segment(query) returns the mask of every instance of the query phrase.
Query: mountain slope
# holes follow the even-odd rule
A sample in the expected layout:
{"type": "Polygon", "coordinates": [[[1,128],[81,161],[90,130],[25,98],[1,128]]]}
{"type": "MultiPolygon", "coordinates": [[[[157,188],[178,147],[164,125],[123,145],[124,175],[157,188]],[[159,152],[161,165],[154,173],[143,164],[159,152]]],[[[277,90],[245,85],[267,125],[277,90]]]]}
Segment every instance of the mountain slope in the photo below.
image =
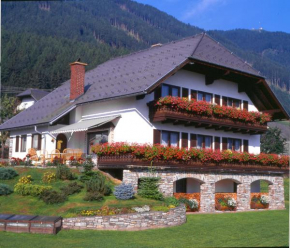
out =
{"type": "MultiPolygon", "coordinates": [[[[127,0],[107,0],[89,1],[82,1],[18,2],[2,2],[2,62],[2,84],[7,85],[46,88],[55,88],[69,78],[69,63],[80,57],[84,61],[89,63],[88,70],[110,58],[134,51],[146,48],[155,43],[164,43],[203,32],[202,29],[185,24],[170,16],[150,6],[127,0]]],[[[290,34],[279,32],[274,32],[243,30],[221,31],[208,31],[210,35],[259,70],[275,85],[288,91],[290,87],[290,34]]],[[[287,101],[288,97],[282,97],[285,105],[290,105],[287,101]]],[[[280,90],[275,87],[276,93],[280,90]]]]}

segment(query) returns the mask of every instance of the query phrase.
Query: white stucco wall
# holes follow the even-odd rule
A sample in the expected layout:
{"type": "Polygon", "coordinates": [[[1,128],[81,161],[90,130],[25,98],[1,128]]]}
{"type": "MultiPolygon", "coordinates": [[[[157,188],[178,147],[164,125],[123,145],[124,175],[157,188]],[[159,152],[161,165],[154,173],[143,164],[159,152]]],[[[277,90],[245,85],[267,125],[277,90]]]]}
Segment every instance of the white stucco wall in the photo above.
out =
{"type": "Polygon", "coordinates": [[[17,107],[17,110],[21,110],[29,108],[31,106],[35,103],[35,100],[31,97],[26,97],[28,98],[23,98],[21,102],[17,107]]]}
{"type": "Polygon", "coordinates": [[[215,192],[218,193],[234,193],[234,181],[233,181],[229,179],[226,179],[216,182],[215,187],[215,192]]]}

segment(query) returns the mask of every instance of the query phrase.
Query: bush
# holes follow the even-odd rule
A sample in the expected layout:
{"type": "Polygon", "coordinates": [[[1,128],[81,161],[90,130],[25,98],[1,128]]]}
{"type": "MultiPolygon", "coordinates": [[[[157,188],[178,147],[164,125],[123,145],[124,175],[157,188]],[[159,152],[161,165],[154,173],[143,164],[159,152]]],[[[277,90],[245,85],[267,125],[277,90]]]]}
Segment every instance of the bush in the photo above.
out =
{"type": "Polygon", "coordinates": [[[87,157],[83,164],[82,165],[84,169],[85,174],[86,173],[91,171],[95,165],[92,161],[91,157],[87,157]]]}
{"type": "Polygon", "coordinates": [[[179,206],[180,203],[179,200],[178,200],[174,197],[166,197],[164,200],[167,206],[175,206],[175,207],[179,206]]]}
{"type": "Polygon", "coordinates": [[[53,187],[49,186],[35,185],[30,184],[18,183],[14,186],[14,190],[15,192],[24,196],[29,195],[34,196],[38,196],[43,193],[42,192],[46,190],[49,190],[53,187]]]}
{"type": "Polygon", "coordinates": [[[74,183],[71,183],[61,188],[61,191],[66,195],[71,195],[77,193],[79,193],[83,187],[82,185],[77,184],[77,182],[72,182],[74,183]]]}
{"type": "Polygon", "coordinates": [[[75,178],[71,171],[67,166],[62,164],[58,164],[56,170],[56,178],[62,180],[71,180],[75,179],[75,178]]]}
{"type": "Polygon", "coordinates": [[[132,184],[126,184],[122,183],[121,185],[115,187],[114,194],[117,199],[122,200],[126,200],[130,199],[134,197],[134,190],[132,184]]]}
{"type": "Polygon", "coordinates": [[[99,174],[100,175],[96,178],[91,178],[90,180],[86,182],[86,188],[87,192],[99,192],[101,194],[106,196],[111,194],[112,190],[111,189],[108,185],[106,185],[105,177],[99,174]]]}
{"type": "Polygon", "coordinates": [[[28,176],[22,176],[18,181],[18,183],[25,184],[30,184],[33,180],[31,175],[26,175],[28,176]]]}
{"type": "Polygon", "coordinates": [[[8,195],[12,193],[14,191],[10,188],[11,187],[5,184],[0,184],[0,195],[8,195]]]}
{"type": "Polygon", "coordinates": [[[143,177],[145,178],[140,178],[140,184],[138,190],[138,195],[142,196],[141,197],[158,200],[163,200],[163,196],[162,193],[159,192],[158,185],[160,178],[156,177],[143,177]]]}
{"type": "Polygon", "coordinates": [[[44,173],[44,174],[42,178],[42,181],[45,183],[50,183],[54,181],[55,181],[56,177],[56,174],[51,172],[48,172],[44,173]]]}
{"type": "Polygon", "coordinates": [[[98,192],[87,192],[87,193],[83,199],[83,200],[88,201],[102,201],[104,199],[103,195],[98,192]]]}
{"type": "Polygon", "coordinates": [[[14,177],[18,176],[18,173],[12,168],[8,168],[0,167],[0,180],[6,180],[13,179],[14,177]]]}
{"type": "Polygon", "coordinates": [[[62,203],[66,201],[67,199],[67,195],[62,192],[58,192],[54,190],[50,189],[45,189],[47,190],[43,190],[39,197],[41,199],[47,204],[53,204],[62,203]]]}
{"type": "Polygon", "coordinates": [[[95,178],[99,178],[101,176],[99,171],[94,172],[92,171],[88,172],[84,172],[79,178],[80,181],[83,182],[89,181],[90,179],[95,178]]]}

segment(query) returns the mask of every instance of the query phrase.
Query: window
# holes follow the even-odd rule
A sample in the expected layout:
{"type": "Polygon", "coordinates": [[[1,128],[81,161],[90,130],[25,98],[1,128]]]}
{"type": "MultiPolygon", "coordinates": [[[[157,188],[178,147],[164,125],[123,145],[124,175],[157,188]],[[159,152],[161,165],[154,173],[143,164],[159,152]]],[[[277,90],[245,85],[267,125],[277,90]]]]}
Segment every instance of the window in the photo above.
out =
{"type": "Polygon", "coordinates": [[[210,103],[212,102],[212,98],[213,98],[211,93],[209,93],[198,91],[197,96],[197,100],[200,101],[205,101],[210,103]]]}
{"type": "Polygon", "coordinates": [[[179,133],[177,132],[162,131],[161,138],[161,144],[166,146],[170,146],[177,147],[179,146],[179,133]]]}
{"type": "Polygon", "coordinates": [[[170,96],[179,97],[180,95],[180,88],[175,86],[163,84],[161,90],[161,97],[169,96],[170,94],[170,96]]]}
{"type": "Polygon", "coordinates": [[[223,97],[223,105],[226,106],[232,107],[235,108],[241,108],[241,100],[236,99],[227,97],[223,97]]]}
{"type": "Polygon", "coordinates": [[[197,148],[201,148],[199,149],[203,148],[210,149],[212,146],[212,136],[198,135],[197,136],[197,148]]]}
{"type": "Polygon", "coordinates": [[[101,132],[96,132],[88,133],[87,136],[88,137],[87,142],[88,140],[87,149],[88,154],[92,154],[91,147],[91,146],[99,144],[103,144],[108,142],[108,131],[99,131],[101,132]]]}
{"type": "Polygon", "coordinates": [[[32,145],[31,147],[37,150],[41,150],[41,135],[39,134],[33,134],[32,137],[32,145]]]}
{"type": "Polygon", "coordinates": [[[226,150],[226,149],[239,152],[241,151],[241,140],[239,139],[227,138],[223,138],[223,143],[225,144],[223,149],[226,150]]]}
{"type": "Polygon", "coordinates": [[[21,147],[20,151],[22,152],[26,152],[26,149],[27,137],[28,136],[24,135],[22,136],[21,137],[21,147]]]}

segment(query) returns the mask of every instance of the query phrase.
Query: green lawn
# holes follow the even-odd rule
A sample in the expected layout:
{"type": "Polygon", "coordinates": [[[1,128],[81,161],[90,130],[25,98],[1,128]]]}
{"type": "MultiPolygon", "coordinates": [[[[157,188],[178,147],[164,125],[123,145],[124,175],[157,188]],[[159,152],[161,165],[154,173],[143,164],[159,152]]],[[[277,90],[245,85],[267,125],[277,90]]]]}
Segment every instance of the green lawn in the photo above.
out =
{"type": "MultiPolygon", "coordinates": [[[[20,234],[4,232],[0,232],[0,248],[9,247],[32,247],[36,248],[55,247],[127,247],[220,247],[288,247],[289,234],[289,179],[285,179],[285,190],[286,210],[274,211],[261,211],[238,213],[210,214],[195,214],[187,216],[187,223],[181,226],[161,229],[131,232],[117,231],[95,231],[89,230],[83,231],[67,230],[63,230],[56,235],[26,234],[20,234]]],[[[20,206],[16,207],[11,205],[11,209],[18,208],[28,209],[33,208],[37,211],[42,211],[37,209],[46,206],[38,205],[23,206],[24,202],[20,206]]],[[[51,207],[50,211],[56,211],[57,207],[51,207]]],[[[77,203],[77,200],[70,199],[71,202],[77,203]]],[[[112,197],[105,201],[114,201],[112,197]]],[[[65,204],[58,207],[64,209],[65,204]]],[[[2,212],[2,205],[0,205],[0,212],[2,212]]],[[[135,200],[140,202],[140,199],[135,200]]]]}
{"type": "MultiPolygon", "coordinates": [[[[22,196],[16,193],[13,193],[7,196],[1,196],[0,201],[0,213],[43,215],[60,215],[63,217],[75,217],[79,211],[83,209],[97,209],[105,205],[113,207],[119,206],[128,207],[148,205],[154,206],[163,204],[159,201],[151,200],[138,197],[138,196],[134,199],[126,201],[118,201],[113,195],[105,197],[105,200],[101,202],[89,202],[82,200],[86,193],[84,188],[80,193],[69,196],[67,201],[60,204],[48,205],[36,197],[28,196],[22,196]]],[[[16,184],[21,176],[27,175],[31,175],[33,179],[33,184],[50,185],[57,190],[62,186],[69,184],[72,181],[56,181],[50,184],[46,184],[42,183],[42,177],[45,172],[55,172],[55,168],[46,169],[24,168],[19,168],[14,168],[19,172],[19,176],[11,180],[0,180],[0,183],[9,184],[12,188],[16,184]]],[[[81,174],[76,169],[72,171],[77,175],[81,174]]],[[[80,184],[83,184],[78,180],[76,181],[80,184]]]]}

